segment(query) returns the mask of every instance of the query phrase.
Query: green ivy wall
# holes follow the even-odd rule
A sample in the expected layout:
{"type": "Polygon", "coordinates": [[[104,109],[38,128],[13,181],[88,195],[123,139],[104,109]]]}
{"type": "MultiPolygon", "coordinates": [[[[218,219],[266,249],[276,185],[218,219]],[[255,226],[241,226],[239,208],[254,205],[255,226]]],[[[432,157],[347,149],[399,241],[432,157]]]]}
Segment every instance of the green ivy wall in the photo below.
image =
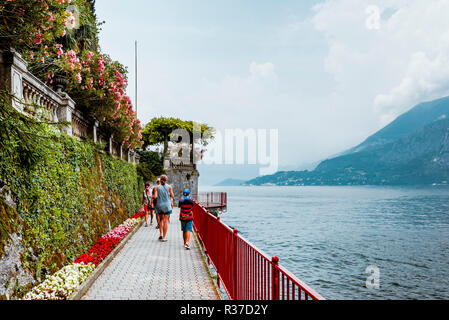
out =
{"type": "MultiPolygon", "coordinates": [[[[4,192],[0,197],[0,276],[6,277],[9,271],[2,269],[2,261],[12,234],[18,234],[21,238],[21,245],[25,249],[20,253],[21,267],[35,279],[40,282],[49,274],[72,262],[75,257],[84,252],[100,237],[135,213],[141,201],[142,178],[138,176],[135,165],[111,157],[102,153],[100,147],[88,142],[81,142],[71,137],[64,135],[47,125],[38,125],[31,134],[35,135],[35,146],[21,145],[18,136],[0,130],[1,139],[9,139],[0,146],[0,186],[4,192]],[[7,204],[5,193],[14,201],[13,205],[7,204]],[[25,146],[31,150],[22,150],[25,146]]],[[[31,286],[22,284],[14,285],[14,296],[21,297],[31,286]]],[[[0,288],[11,283],[0,283],[0,288]]]]}

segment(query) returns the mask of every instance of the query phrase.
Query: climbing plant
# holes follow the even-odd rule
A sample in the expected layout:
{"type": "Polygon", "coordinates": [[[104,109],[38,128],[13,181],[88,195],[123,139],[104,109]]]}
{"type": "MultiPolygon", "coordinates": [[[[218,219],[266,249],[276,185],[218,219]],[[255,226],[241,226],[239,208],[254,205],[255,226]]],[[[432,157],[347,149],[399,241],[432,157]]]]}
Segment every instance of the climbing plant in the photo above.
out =
{"type": "Polygon", "coordinates": [[[2,198],[6,195],[14,202],[15,206],[8,205],[5,200],[0,200],[0,262],[6,245],[12,233],[20,234],[25,251],[22,256],[22,266],[33,274],[39,280],[61,268],[87,249],[102,235],[134,213],[139,205],[142,180],[137,173],[136,166],[101,153],[93,143],[83,142],[61,133],[54,125],[40,122],[24,116],[13,108],[10,101],[0,95],[0,187],[3,194],[2,198]]]}

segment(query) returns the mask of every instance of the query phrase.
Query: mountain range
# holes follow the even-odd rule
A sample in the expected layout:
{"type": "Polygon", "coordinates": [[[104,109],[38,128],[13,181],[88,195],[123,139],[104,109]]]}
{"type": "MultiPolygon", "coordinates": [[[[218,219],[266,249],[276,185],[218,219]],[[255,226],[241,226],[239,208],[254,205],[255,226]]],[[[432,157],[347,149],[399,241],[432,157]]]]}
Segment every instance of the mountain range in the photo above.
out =
{"type": "Polygon", "coordinates": [[[245,185],[403,185],[426,184],[448,184],[449,178],[449,97],[419,104],[370,137],[360,144],[331,159],[324,160],[312,171],[281,171],[269,176],[262,176],[246,182],[245,185]]]}

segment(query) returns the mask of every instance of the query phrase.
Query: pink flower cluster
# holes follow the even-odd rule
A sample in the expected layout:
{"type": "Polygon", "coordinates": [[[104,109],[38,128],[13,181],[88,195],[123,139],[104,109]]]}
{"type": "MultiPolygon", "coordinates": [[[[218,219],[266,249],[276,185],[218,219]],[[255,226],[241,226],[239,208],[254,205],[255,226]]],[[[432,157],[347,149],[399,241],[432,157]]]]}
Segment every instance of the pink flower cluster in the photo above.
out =
{"type": "Polygon", "coordinates": [[[141,132],[142,128],[140,122],[137,118],[132,105],[131,99],[126,94],[127,81],[123,74],[119,71],[115,63],[109,57],[96,53],[90,52],[84,56],[84,60],[80,64],[82,67],[82,75],[83,81],[82,86],[82,90],[94,95],[102,97],[107,103],[101,110],[97,110],[97,118],[116,127],[121,128],[121,136],[126,147],[140,147],[142,144],[141,140],[142,136],[141,132]]]}
{"type": "MultiPolygon", "coordinates": [[[[91,97],[98,97],[104,101],[103,105],[100,110],[96,105],[94,112],[101,121],[120,129],[122,141],[125,147],[140,147],[142,144],[142,127],[140,122],[137,118],[130,98],[126,94],[127,81],[123,75],[117,68],[115,64],[110,58],[98,53],[92,52],[85,53],[80,58],[75,51],[71,50],[64,52],[62,44],[56,44],[57,55],[65,69],[73,75],[73,82],[81,86],[81,90],[91,97]]],[[[47,75],[50,85],[53,80],[47,75]]]]}
{"type": "Polygon", "coordinates": [[[120,226],[118,227],[106,234],[104,237],[119,240],[123,239],[133,228],[129,226],[120,226]]]}
{"type": "Polygon", "coordinates": [[[31,17],[33,22],[25,27],[18,25],[21,33],[15,37],[20,39],[28,49],[25,57],[32,61],[44,63],[48,62],[45,68],[46,74],[38,76],[45,77],[46,83],[50,85],[54,83],[54,74],[61,72],[69,74],[71,79],[68,90],[76,95],[83,103],[102,124],[112,129],[115,139],[122,141],[125,146],[135,148],[142,146],[142,127],[134,112],[131,100],[126,94],[127,81],[122,66],[118,63],[113,61],[106,55],[96,52],[70,50],[64,48],[62,44],[57,43],[57,39],[66,34],[66,29],[75,23],[75,18],[67,9],[70,4],[78,6],[82,12],[87,8],[86,0],[42,0],[38,1],[20,0],[7,0],[3,6],[0,3],[0,10],[4,8],[11,12],[15,12],[18,20],[23,20],[24,16],[31,17]]]}

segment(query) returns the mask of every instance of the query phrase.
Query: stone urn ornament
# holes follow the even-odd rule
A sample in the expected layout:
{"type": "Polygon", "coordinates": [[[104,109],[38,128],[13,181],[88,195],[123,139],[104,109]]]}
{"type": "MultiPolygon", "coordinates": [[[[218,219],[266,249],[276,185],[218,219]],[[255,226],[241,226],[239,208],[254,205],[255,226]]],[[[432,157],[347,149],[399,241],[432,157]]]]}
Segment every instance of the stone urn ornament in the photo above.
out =
{"type": "Polygon", "coordinates": [[[68,74],[64,72],[59,72],[61,73],[56,73],[53,79],[53,82],[57,93],[62,93],[64,89],[68,86],[69,82],[69,78],[68,74]]]}

